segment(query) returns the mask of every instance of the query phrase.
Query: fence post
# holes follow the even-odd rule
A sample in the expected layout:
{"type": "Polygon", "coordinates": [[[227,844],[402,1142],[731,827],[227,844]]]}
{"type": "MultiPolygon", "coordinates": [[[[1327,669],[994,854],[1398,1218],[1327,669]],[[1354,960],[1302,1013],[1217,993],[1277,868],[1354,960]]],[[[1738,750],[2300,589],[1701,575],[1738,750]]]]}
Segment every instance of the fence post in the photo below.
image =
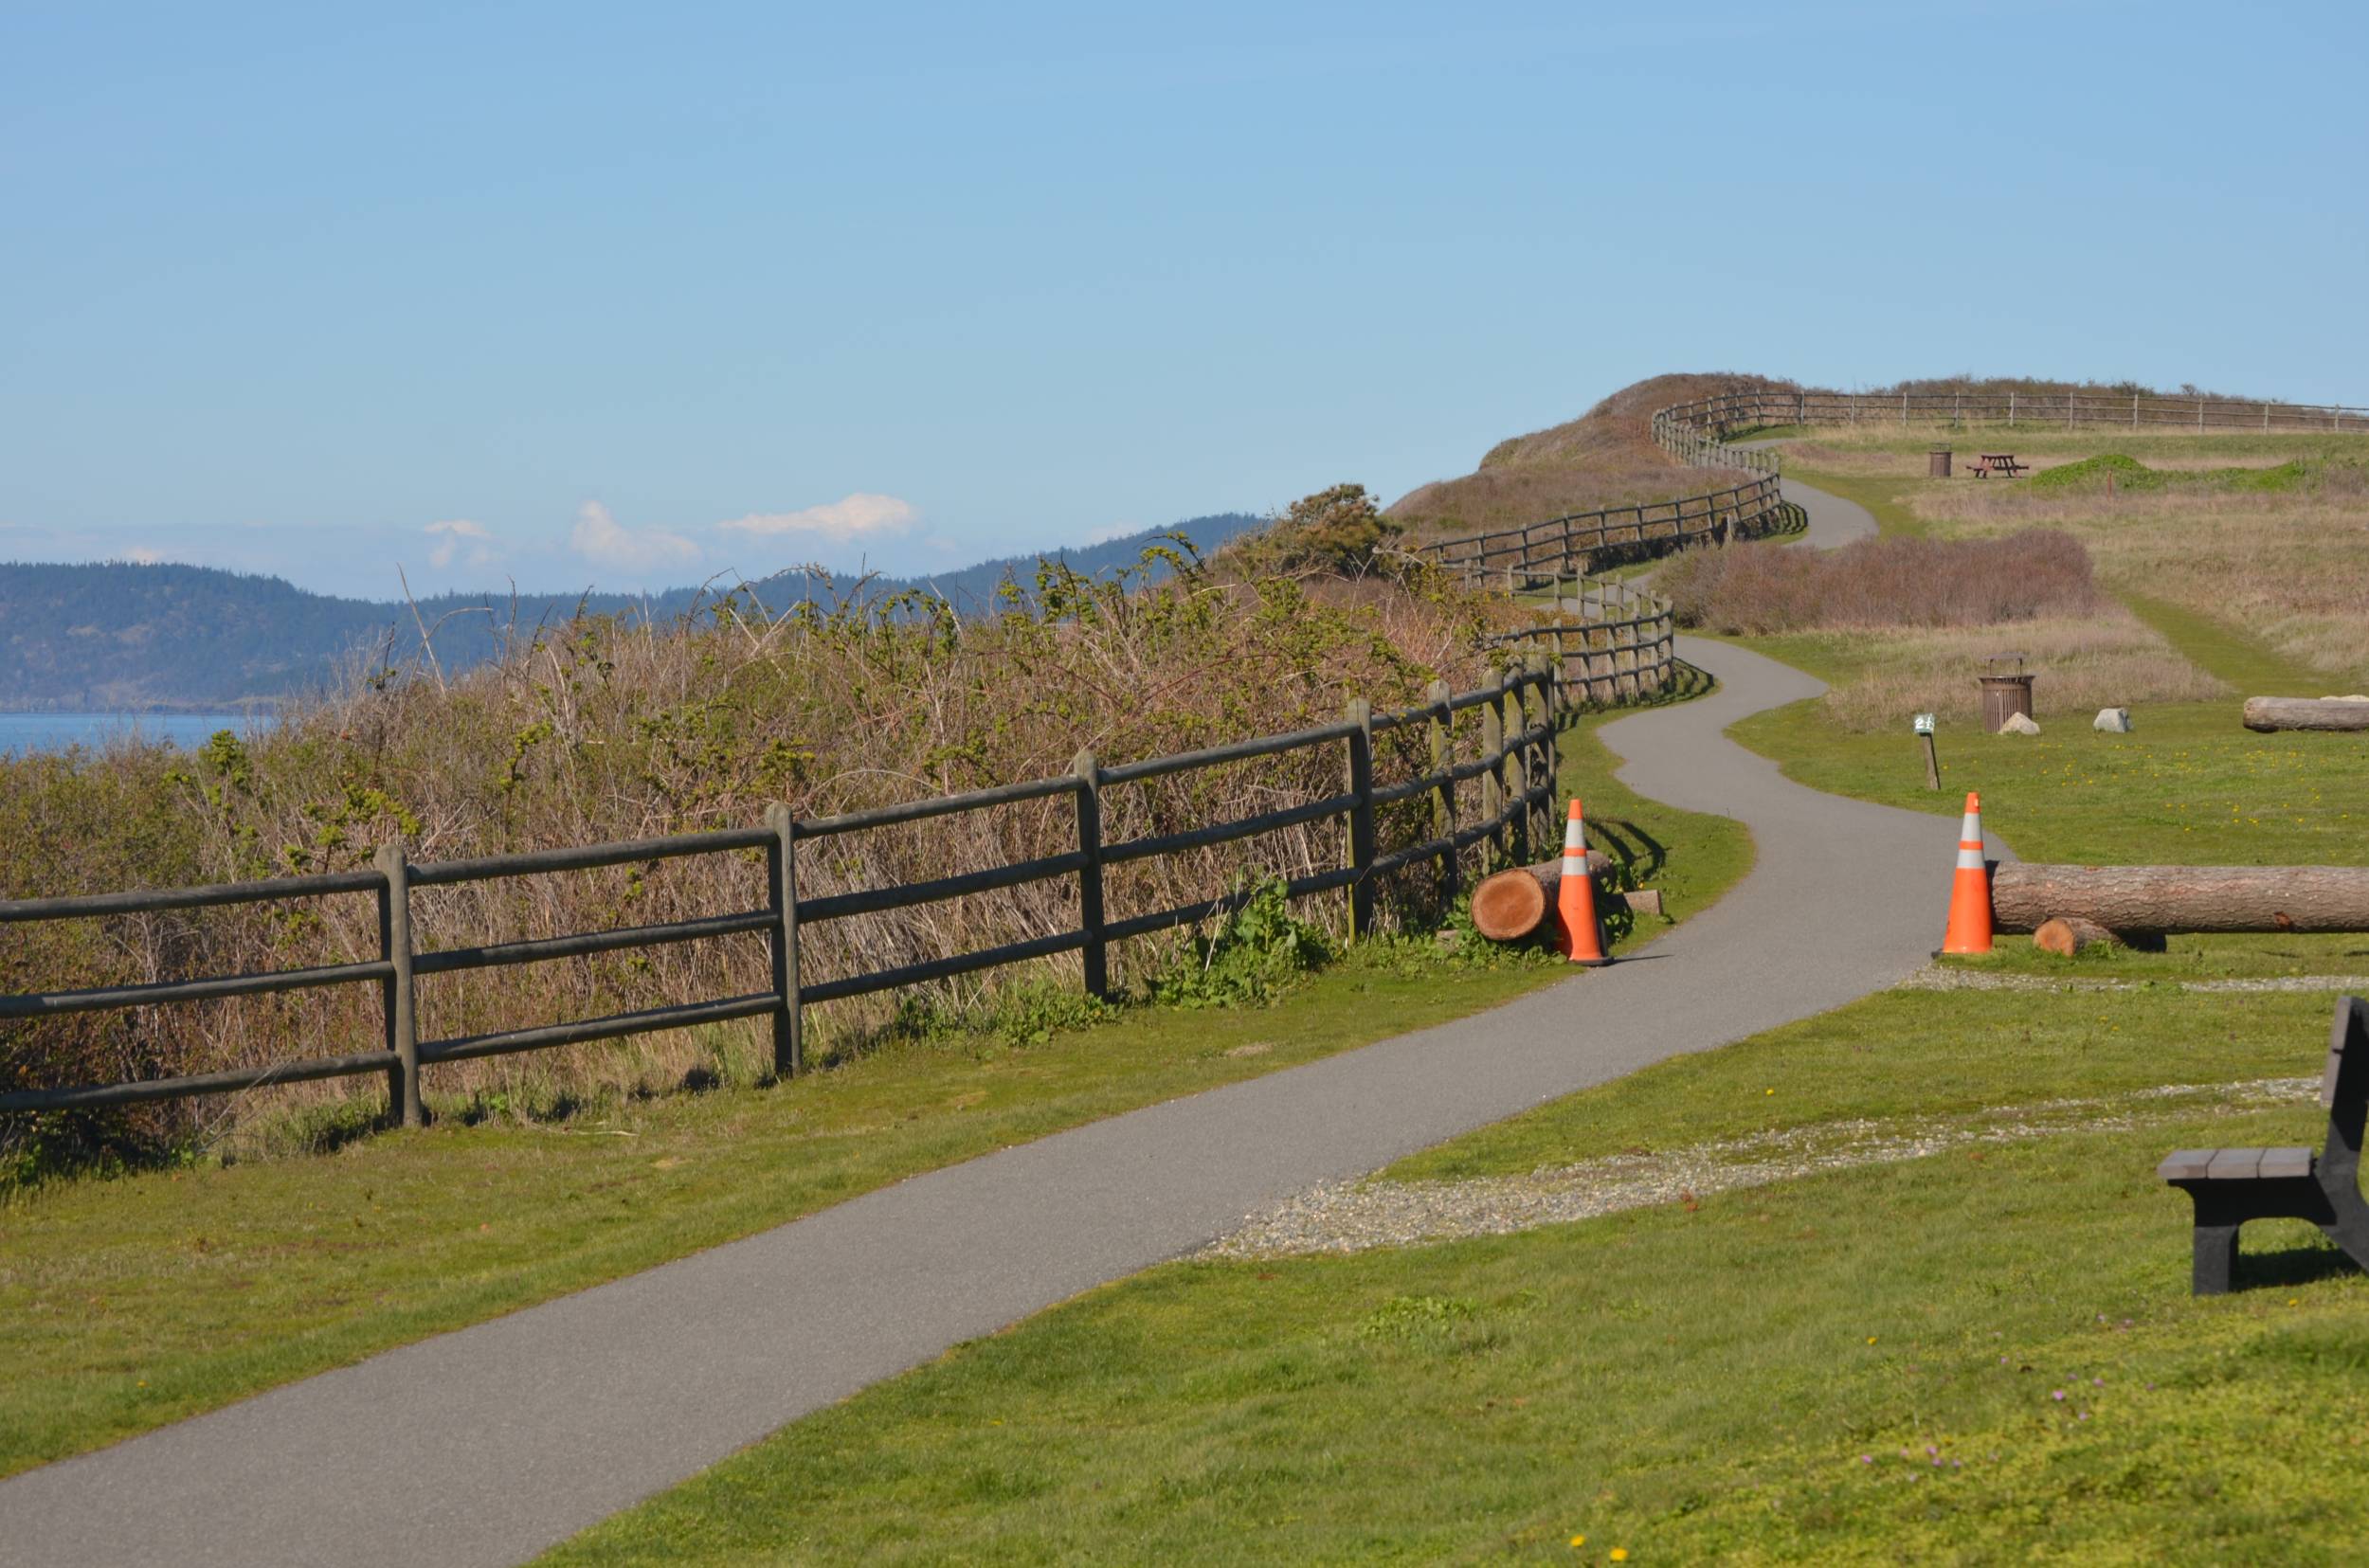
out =
{"type": "Polygon", "coordinates": [[[1479,840],[1482,848],[1481,868],[1484,874],[1495,871],[1503,864],[1498,823],[1504,810],[1502,769],[1504,745],[1503,716],[1496,695],[1480,704],[1482,759],[1487,765],[1479,776],[1482,786],[1482,813],[1484,820],[1492,826],[1479,840]]]}
{"type": "Polygon", "coordinates": [[[1102,838],[1098,766],[1092,750],[1080,750],[1073,761],[1073,771],[1079,782],[1076,795],[1079,850],[1084,861],[1079,872],[1080,925],[1086,940],[1082,952],[1085,990],[1094,997],[1105,998],[1109,991],[1102,859],[1102,838]]]}
{"type": "Polygon", "coordinates": [[[380,845],[373,861],[384,879],[379,905],[381,957],[392,966],[392,974],[381,984],[386,1046],[393,1058],[389,1069],[389,1108],[404,1127],[423,1127],[425,1122],[421,1093],[407,867],[401,840],[380,845]]]}
{"type": "Polygon", "coordinates": [[[1375,856],[1371,712],[1369,700],[1360,696],[1347,701],[1345,717],[1355,728],[1347,737],[1348,790],[1353,798],[1347,824],[1348,859],[1356,877],[1350,882],[1348,904],[1352,941],[1370,936],[1373,928],[1374,889],[1370,877],[1375,856]]]}
{"type": "MultiPolygon", "coordinates": [[[[1444,679],[1434,679],[1427,689],[1427,701],[1433,712],[1427,721],[1432,773],[1446,773],[1452,761],[1452,715],[1448,706],[1453,687],[1444,679]]],[[[1455,781],[1444,779],[1438,788],[1433,804],[1434,838],[1451,839],[1455,830],[1455,781]]],[[[1452,904],[1459,889],[1456,850],[1452,842],[1440,852],[1441,905],[1452,904]]]]}
{"type": "Polygon", "coordinates": [[[794,847],[795,836],[791,810],[786,802],[769,803],[763,817],[774,838],[769,849],[769,908],[777,922],[769,935],[773,987],[778,1001],[772,1018],[772,1071],[775,1077],[794,1077],[804,1071],[803,1032],[794,847]]]}

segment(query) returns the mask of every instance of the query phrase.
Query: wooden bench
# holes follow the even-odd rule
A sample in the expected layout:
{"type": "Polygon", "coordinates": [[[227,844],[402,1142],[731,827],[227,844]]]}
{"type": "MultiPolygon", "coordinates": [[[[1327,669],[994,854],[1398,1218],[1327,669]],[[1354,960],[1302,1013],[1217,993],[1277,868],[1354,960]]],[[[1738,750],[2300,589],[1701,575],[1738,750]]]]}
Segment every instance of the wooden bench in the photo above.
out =
{"type": "Polygon", "coordinates": [[[2338,1000],[2320,1098],[2329,1113],[2324,1149],[2317,1155],[2306,1147],[2177,1150],[2159,1165],[2159,1177],[2191,1196],[2195,1210],[2193,1290],[2196,1295],[2225,1294],[2231,1288],[2241,1225],[2251,1218],[2290,1217],[2313,1221],[2357,1264],[2369,1271],[2369,1205],[2358,1184],[2364,1120],[2369,1114],[2369,1003],[2351,996],[2338,1000]]]}
{"type": "Polygon", "coordinates": [[[2018,463],[2014,454],[2010,453],[1980,454],[1971,470],[1975,478],[1986,478],[1995,472],[2003,473],[2010,478],[2016,478],[2029,471],[2030,465],[2018,463]]]}

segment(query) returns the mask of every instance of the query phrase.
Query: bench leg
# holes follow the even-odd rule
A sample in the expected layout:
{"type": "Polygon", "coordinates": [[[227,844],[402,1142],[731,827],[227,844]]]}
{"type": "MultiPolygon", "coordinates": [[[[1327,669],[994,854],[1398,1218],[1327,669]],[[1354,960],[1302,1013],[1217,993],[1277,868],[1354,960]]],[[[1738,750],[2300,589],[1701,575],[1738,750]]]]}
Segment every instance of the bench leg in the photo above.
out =
{"type": "Polygon", "coordinates": [[[2211,1224],[2198,1223],[2194,1230],[2193,1294],[2199,1296],[2225,1294],[2231,1290],[2234,1263],[2237,1255],[2239,1225],[2235,1223],[2211,1224]]]}

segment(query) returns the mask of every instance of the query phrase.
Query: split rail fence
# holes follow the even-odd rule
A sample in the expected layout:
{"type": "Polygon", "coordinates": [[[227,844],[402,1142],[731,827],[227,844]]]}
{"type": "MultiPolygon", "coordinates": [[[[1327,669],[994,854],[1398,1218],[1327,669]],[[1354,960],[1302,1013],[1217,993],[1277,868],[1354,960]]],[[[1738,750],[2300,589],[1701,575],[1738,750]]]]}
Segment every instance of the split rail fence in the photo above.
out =
{"type": "MultiPolygon", "coordinates": [[[[411,864],[398,842],[381,847],[371,869],[205,887],[0,901],[0,924],[117,917],[220,906],[365,895],[376,900],[379,955],[367,961],[285,970],[0,997],[0,1022],[346,985],[377,987],[385,1036],[375,1049],[190,1075],[0,1091],[0,1111],[54,1111],[250,1090],[271,1084],[384,1073],[391,1114],[411,1126],[423,1123],[422,1073],[438,1064],[761,1017],[770,1019],[773,1072],[786,1077],[805,1070],[805,1007],[1075,951],[1089,992],[1106,992],[1111,945],[1225,913],[1254,896],[1246,892],[1113,920],[1104,908],[1104,869],[1331,820],[1343,827],[1340,864],[1286,880],[1293,898],[1346,889],[1352,932],[1370,930],[1381,880],[1432,861],[1447,895],[1458,887],[1460,852],[1481,845],[1484,865],[1528,859],[1552,842],[1558,730],[1566,708],[1561,673],[1544,649],[1524,646],[1494,684],[1458,694],[1436,682],[1424,706],[1377,715],[1359,698],[1335,724],[1108,766],[1082,753],[1068,775],[801,821],[777,803],[759,826],[462,860],[411,864]],[[761,850],[769,897],[761,909],[641,926],[423,952],[412,939],[413,890],[761,850]],[[772,982],[766,990],[501,1032],[421,1040],[416,988],[434,976],[756,933],[769,941],[772,982]],[[799,846],[836,836],[1061,796],[1075,805],[1075,850],[940,878],[803,897],[797,892],[799,846]],[[822,923],[1058,878],[1076,879],[1076,928],[978,950],[817,981],[800,969],[800,930],[822,923]],[[1102,833],[1103,792],[1130,784],[1255,758],[1341,747],[1343,788],[1327,798],[1184,830],[1107,842],[1102,833]],[[1428,730],[1430,771],[1387,784],[1376,780],[1374,736],[1415,726],[1428,730]],[[1377,840],[1377,811],[1405,802],[1428,802],[1428,838],[1385,851],[1377,840]],[[1480,710],[1476,754],[1456,758],[1456,714],[1480,710]],[[1459,823],[1458,784],[1479,781],[1479,814],[1459,823]]],[[[1668,673],[1666,626],[1659,664],[1637,662],[1629,644],[1562,649],[1586,693],[1652,690],[1668,673]]],[[[1604,634],[1633,639],[1648,615],[1604,634]]]]}
{"type": "Polygon", "coordinates": [[[2369,407],[2081,390],[2045,392],[2023,390],[1865,394],[1807,390],[1759,389],[1735,392],[1666,408],[1654,415],[1655,437],[1666,446],[1734,451],[1719,444],[1730,431],[1786,424],[1994,424],[2039,429],[2105,426],[2155,430],[2369,433],[2369,407]]]}
{"type": "MultiPolygon", "coordinates": [[[[1478,585],[1504,587],[1508,592],[1528,591],[1612,566],[1655,558],[1696,547],[1759,537],[1782,531],[1789,519],[1772,460],[1763,474],[1744,484],[1701,496],[1572,514],[1527,526],[1471,534],[1420,547],[1420,556],[1478,585]]],[[[1768,462],[1767,453],[1739,452],[1737,456],[1768,462]]]]}

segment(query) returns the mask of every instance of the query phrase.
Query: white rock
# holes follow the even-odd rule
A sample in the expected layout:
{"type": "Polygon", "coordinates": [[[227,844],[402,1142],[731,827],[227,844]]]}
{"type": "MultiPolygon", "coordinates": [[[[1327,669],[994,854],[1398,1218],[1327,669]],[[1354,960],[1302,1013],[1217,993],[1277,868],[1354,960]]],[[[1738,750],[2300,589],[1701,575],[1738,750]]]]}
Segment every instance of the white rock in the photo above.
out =
{"type": "Polygon", "coordinates": [[[2333,695],[2324,696],[2319,700],[2327,701],[2369,702],[2369,696],[2359,693],[2341,696],[2333,695]]]}
{"type": "Polygon", "coordinates": [[[2127,733],[2131,731],[2129,710],[2125,708],[2107,708],[2100,711],[2093,722],[2093,729],[2098,731],[2112,733],[2127,733]]]}
{"type": "Polygon", "coordinates": [[[2037,735],[2041,732],[2039,725],[2028,715],[2017,713],[2007,716],[1997,733],[2009,734],[2037,735]]]}

